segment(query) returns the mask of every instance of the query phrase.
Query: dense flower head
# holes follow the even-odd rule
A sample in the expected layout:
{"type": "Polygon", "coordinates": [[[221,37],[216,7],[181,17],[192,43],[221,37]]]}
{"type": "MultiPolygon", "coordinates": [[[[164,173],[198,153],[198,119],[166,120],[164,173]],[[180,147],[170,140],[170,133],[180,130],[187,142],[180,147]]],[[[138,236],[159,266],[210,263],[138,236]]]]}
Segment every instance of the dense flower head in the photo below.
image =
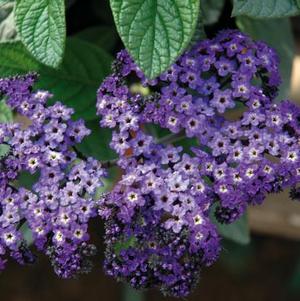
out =
{"type": "Polygon", "coordinates": [[[164,147],[151,141],[150,137],[138,131],[129,143],[132,145],[132,155],[136,157],[128,162],[124,158],[123,166],[126,170],[122,178],[114,188],[103,200],[100,206],[100,215],[107,221],[106,228],[107,257],[105,263],[107,273],[121,279],[128,280],[132,286],[136,288],[159,287],[164,293],[177,296],[186,296],[195,285],[199,277],[199,270],[203,266],[212,264],[218,256],[220,250],[219,239],[216,228],[211,222],[208,215],[211,204],[210,189],[206,188],[200,172],[198,174],[199,159],[180,154],[182,149],[173,147],[164,147]],[[126,245],[129,241],[128,248],[122,249],[122,242],[126,245]],[[116,249],[121,244],[121,251],[116,255],[116,249]],[[139,149],[144,143],[143,154],[139,149]]]}
{"type": "Polygon", "coordinates": [[[88,243],[89,237],[87,230],[89,220],[96,215],[96,202],[94,198],[97,188],[102,185],[100,178],[105,176],[105,172],[98,161],[91,158],[80,160],[74,150],[75,145],[91,132],[85,126],[83,120],[71,121],[73,110],[58,102],[46,107],[47,100],[52,96],[49,92],[40,90],[33,91],[32,86],[36,79],[36,75],[31,74],[24,76],[0,80],[0,92],[9,106],[22,116],[24,123],[0,123],[0,146],[8,148],[0,160],[1,167],[0,176],[0,249],[1,259],[3,263],[8,254],[21,263],[33,262],[34,256],[26,245],[22,230],[23,226],[29,228],[32,234],[34,244],[40,250],[46,253],[50,257],[56,273],[62,277],[67,278],[86,271],[90,263],[85,259],[94,252],[94,246],[88,243]],[[37,175],[37,179],[31,189],[17,185],[19,177],[24,172],[37,175]]]}
{"type": "Polygon", "coordinates": [[[296,186],[300,179],[300,108],[288,101],[274,103],[280,81],[277,54],[263,42],[254,42],[246,35],[234,30],[220,32],[214,39],[202,41],[180,57],[169,70],[154,80],[147,80],[126,51],[120,51],[113,66],[113,73],[103,82],[98,91],[97,113],[101,116],[100,126],[113,128],[111,146],[119,155],[118,165],[124,170],[123,178],[102,202],[100,213],[106,220],[107,230],[106,236],[107,250],[106,270],[112,276],[129,281],[135,287],[157,286],[167,293],[177,296],[186,296],[197,279],[199,268],[206,264],[206,252],[209,264],[215,260],[219,252],[219,239],[209,219],[209,212],[216,208],[214,213],[219,222],[230,223],[241,217],[249,204],[261,204],[268,193],[277,192],[287,187],[293,187],[291,197],[298,198],[299,190],[296,186]],[[189,150],[175,147],[173,142],[184,137],[195,139],[189,150]],[[153,125],[169,131],[170,135],[162,138],[152,137],[151,132],[156,129],[153,125]],[[163,262],[168,262],[169,258],[164,257],[165,252],[174,259],[164,270],[163,262]],[[117,241],[126,242],[121,251],[116,251],[117,241]],[[236,108],[240,116],[230,116],[232,108],[236,108]],[[142,83],[142,88],[134,89],[138,82],[142,83]],[[149,247],[148,242],[154,242],[155,248],[149,247]],[[183,253],[175,253],[179,248],[183,253]]]}

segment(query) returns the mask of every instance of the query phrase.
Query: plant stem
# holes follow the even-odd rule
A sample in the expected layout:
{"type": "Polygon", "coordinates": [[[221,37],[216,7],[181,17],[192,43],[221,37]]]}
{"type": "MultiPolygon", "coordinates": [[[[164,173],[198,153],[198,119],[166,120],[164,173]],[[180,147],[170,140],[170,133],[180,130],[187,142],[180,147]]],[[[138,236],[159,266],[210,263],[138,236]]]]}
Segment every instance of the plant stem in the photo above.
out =
{"type": "Polygon", "coordinates": [[[161,144],[165,144],[165,145],[174,143],[179,141],[185,138],[184,132],[179,132],[181,133],[172,134],[165,136],[159,139],[157,139],[157,143],[161,144]]]}
{"type": "MultiPolygon", "coordinates": [[[[113,167],[117,165],[117,160],[119,159],[113,159],[115,160],[110,160],[101,162],[101,166],[104,168],[109,168],[113,167]]],[[[84,160],[88,159],[87,158],[82,152],[75,147],[73,147],[73,149],[79,159],[84,160]]]]}
{"type": "Polygon", "coordinates": [[[117,166],[117,163],[118,159],[113,159],[115,160],[110,160],[101,162],[101,166],[104,168],[109,168],[117,166]]]}

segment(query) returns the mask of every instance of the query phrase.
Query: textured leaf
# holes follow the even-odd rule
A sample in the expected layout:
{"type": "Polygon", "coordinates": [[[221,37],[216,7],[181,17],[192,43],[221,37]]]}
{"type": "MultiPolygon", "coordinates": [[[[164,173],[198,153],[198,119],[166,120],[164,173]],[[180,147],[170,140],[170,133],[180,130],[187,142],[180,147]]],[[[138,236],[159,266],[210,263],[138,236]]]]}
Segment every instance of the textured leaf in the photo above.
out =
{"type": "Polygon", "coordinates": [[[234,0],[233,10],[232,15],[235,16],[241,15],[245,15],[256,18],[271,18],[293,16],[299,14],[300,12],[299,8],[294,0],[234,0]]]}
{"type": "Polygon", "coordinates": [[[66,104],[75,108],[76,112],[75,116],[87,119],[92,119],[96,118],[95,110],[96,98],[96,90],[105,76],[109,74],[110,70],[110,66],[112,59],[106,52],[91,44],[72,37],[67,41],[66,52],[63,62],[58,70],[42,65],[32,58],[20,42],[0,44],[0,77],[9,76],[19,74],[23,74],[29,71],[36,71],[40,73],[40,79],[37,86],[42,89],[48,89],[54,94],[56,99],[62,100],[66,104]]]}
{"type": "Polygon", "coordinates": [[[144,72],[146,76],[152,78],[158,75],[167,69],[184,50],[190,42],[196,27],[199,10],[199,0],[110,0],[112,10],[119,34],[129,52],[139,66],[144,72]]]}
{"type": "Polygon", "coordinates": [[[60,63],[63,57],[65,45],[66,30],[65,19],[65,9],[64,0],[17,0],[15,11],[15,19],[18,32],[23,43],[36,59],[48,66],[57,67],[60,63]]]}
{"type": "Polygon", "coordinates": [[[294,53],[294,46],[292,30],[290,20],[287,18],[282,18],[274,20],[269,19],[267,20],[259,20],[248,17],[241,16],[237,18],[237,24],[240,29],[250,35],[255,39],[261,40],[265,42],[272,47],[275,48],[280,58],[280,68],[281,76],[283,81],[280,87],[278,99],[280,100],[285,99],[289,97],[290,89],[290,83],[292,68],[294,53]]]}
{"type": "Polygon", "coordinates": [[[225,0],[203,0],[201,3],[201,8],[203,20],[203,22],[205,25],[209,25],[214,23],[217,22],[222,12],[225,2],[225,0]]]}
{"type": "Polygon", "coordinates": [[[113,49],[116,44],[118,36],[114,28],[110,26],[96,26],[94,27],[90,27],[76,34],[75,37],[86,41],[94,44],[97,46],[103,48],[101,49],[109,50],[113,49]]]}

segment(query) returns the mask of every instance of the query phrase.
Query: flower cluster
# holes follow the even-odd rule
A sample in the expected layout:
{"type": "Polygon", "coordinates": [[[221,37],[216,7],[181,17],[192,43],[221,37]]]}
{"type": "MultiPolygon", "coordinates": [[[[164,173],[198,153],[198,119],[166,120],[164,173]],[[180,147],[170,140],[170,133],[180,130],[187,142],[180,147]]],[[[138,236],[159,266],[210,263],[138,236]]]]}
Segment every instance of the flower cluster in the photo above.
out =
{"type": "Polygon", "coordinates": [[[1,268],[3,268],[8,254],[22,264],[34,261],[34,256],[26,244],[21,230],[25,227],[29,228],[32,233],[33,241],[37,248],[49,256],[57,274],[65,278],[87,271],[90,264],[87,258],[95,252],[95,247],[88,243],[89,237],[87,230],[89,219],[96,215],[96,204],[94,197],[97,188],[102,185],[100,178],[106,175],[99,162],[91,158],[84,160],[79,160],[74,149],[75,144],[79,142],[90,132],[84,125],[83,120],[75,121],[70,120],[74,110],[67,107],[59,102],[47,107],[46,102],[52,95],[45,91],[32,92],[32,86],[37,78],[33,73],[26,76],[0,80],[0,92],[9,106],[22,116],[24,123],[0,123],[0,147],[8,149],[0,159],[1,170],[0,175],[0,246],[1,268]],[[22,172],[36,174],[38,178],[31,190],[18,186],[17,181],[22,172]]]}
{"type": "Polygon", "coordinates": [[[106,242],[107,246],[105,266],[107,273],[119,279],[127,280],[133,287],[138,288],[159,287],[164,293],[177,296],[186,296],[198,281],[200,267],[212,264],[218,256],[220,250],[219,239],[215,226],[211,223],[208,215],[211,204],[210,190],[206,188],[200,172],[198,173],[199,159],[191,157],[185,154],[181,156],[181,147],[166,147],[153,143],[151,137],[143,134],[142,131],[137,131],[132,137],[127,140],[132,150],[132,161],[125,158],[120,163],[126,172],[113,190],[101,203],[100,214],[106,221],[106,242]]]}
{"type": "MultiPolygon", "coordinates": [[[[124,279],[135,287],[160,287],[164,292],[177,296],[186,296],[194,284],[201,266],[212,263],[216,259],[220,249],[218,236],[208,216],[213,204],[217,204],[214,214],[221,223],[231,223],[242,215],[249,204],[261,204],[267,193],[279,191],[286,187],[296,187],[300,177],[300,154],[299,150],[300,132],[300,108],[287,101],[277,104],[273,103],[280,80],[277,56],[273,49],[261,42],[254,42],[247,36],[237,31],[229,30],[219,33],[215,39],[202,41],[187,52],[166,72],[156,79],[147,80],[125,50],[119,53],[113,67],[113,73],[102,84],[98,92],[97,110],[102,119],[99,126],[113,128],[111,146],[120,156],[118,164],[124,171],[123,178],[101,202],[100,215],[106,219],[106,241],[107,247],[106,272],[119,279],[124,279]],[[193,138],[197,143],[187,152],[169,143],[183,137],[193,138]],[[170,139],[156,139],[150,135],[149,123],[171,132],[170,139]],[[139,81],[149,93],[136,92],[131,86],[139,81]],[[230,112],[234,107],[242,111],[238,118],[230,118],[230,112]]],[[[291,196],[298,197],[298,188],[294,188],[291,196]]]]}
{"type": "Polygon", "coordinates": [[[22,264],[33,262],[35,258],[24,237],[24,229],[30,229],[35,247],[49,256],[56,273],[65,279],[89,271],[91,266],[89,258],[95,253],[95,246],[89,242],[88,221],[99,214],[105,222],[106,257],[104,264],[106,272],[117,279],[126,281],[136,288],[158,287],[164,294],[180,297],[187,296],[199,279],[200,270],[216,261],[221,249],[220,238],[210,216],[214,214],[220,223],[231,223],[240,218],[249,205],[261,204],[267,194],[291,187],[291,199],[299,199],[300,165],[300,108],[288,101],[274,103],[280,81],[277,56],[273,49],[261,42],[254,42],[246,35],[234,30],[220,32],[214,39],[201,41],[184,54],[164,73],[154,80],[147,80],[125,50],[119,53],[113,67],[113,73],[105,79],[98,91],[97,112],[101,117],[100,126],[112,129],[111,147],[119,156],[117,164],[122,170],[122,176],[110,192],[105,193],[99,200],[97,190],[103,185],[101,179],[107,175],[103,165],[92,158],[84,158],[75,148],[89,132],[82,120],[72,121],[73,110],[58,102],[47,107],[46,103],[53,96],[45,90],[32,91],[37,76],[33,74],[0,80],[0,93],[9,107],[22,117],[20,123],[0,123],[0,270],[4,268],[9,255],[22,264]],[[35,177],[32,187],[23,186],[20,178],[24,172],[35,177]]]}

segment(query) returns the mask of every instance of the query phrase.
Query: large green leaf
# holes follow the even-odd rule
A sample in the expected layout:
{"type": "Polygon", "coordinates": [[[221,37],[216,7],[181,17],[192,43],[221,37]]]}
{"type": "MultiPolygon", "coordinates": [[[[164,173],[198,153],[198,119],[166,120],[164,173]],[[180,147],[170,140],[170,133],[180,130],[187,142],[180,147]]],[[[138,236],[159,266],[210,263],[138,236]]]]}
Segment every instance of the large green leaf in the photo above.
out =
{"type": "Polygon", "coordinates": [[[126,47],[133,58],[146,75],[151,78],[155,77],[167,69],[184,50],[190,42],[196,27],[199,10],[199,0],[110,0],[111,6],[118,31],[126,47]]]}
{"type": "Polygon", "coordinates": [[[292,30],[289,18],[282,18],[274,20],[269,19],[267,20],[258,20],[248,17],[241,16],[237,18],[237,24],[240,29],[245,32],[251,35],[255,39],[261,40],[265,42],[269,45],[275,48],[280,58],[280,69],[281,75],[283,82],[279,88],[280,90],[278,98],[279,100],[285,99],[289,97],[290,87],[290,83],[294,53],[294,46],[292,30]]]}
{"type": "Polygon", "coordinates": [[[23,43],[36,59],[48,66],[57,67],[62,60],[64,52],[66,32],[65,17],[65,9],[64,0],[17,0],[15,10],[15,19],[18,32],[23,43]]]}
{"type": "Polygon", "coordinates": [[[81,117],[87,119],[96,119],[95,107],[96,101],[96,90],[105,76],[109,74],[112,58],[106,52],[91,44],[72,37],[67,41],[66,52],[64,59],[59,69],[54,69],[43,65],[37,62],[26,50],[20,42],[0,44],[0,77],[9,76],[19,74],[23,74],[29,71],[36,71],[40,73],[40,78],[37,87],[50,90],[55,96],[55,98],[61,100],[68,105],[75,108],[76,112],[75,117],[81,117]]]}
{"type": "Polygon", "coordinates": [[[241,15],[245,15],[256,18],[271,18],[293,16],[299,14],[300,12],[299,8],[294,0],[233,0],[234,3],[232,15],[235,16],[241,15]]]}

